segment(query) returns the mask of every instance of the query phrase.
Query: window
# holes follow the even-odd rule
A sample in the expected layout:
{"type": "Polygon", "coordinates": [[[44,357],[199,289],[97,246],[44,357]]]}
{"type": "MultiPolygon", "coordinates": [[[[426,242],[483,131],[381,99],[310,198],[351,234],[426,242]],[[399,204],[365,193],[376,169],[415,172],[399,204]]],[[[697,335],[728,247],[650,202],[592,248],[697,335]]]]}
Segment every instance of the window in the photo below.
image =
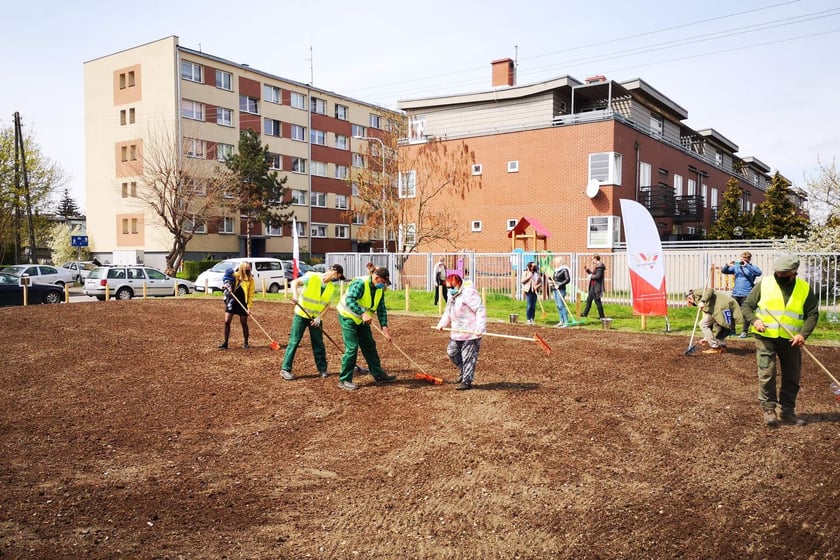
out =
{"type": "Polygon", "coordinates": [[[186,218],[184,222],[184,230],[188,232],[199,233],[206,233],[206,224],[199,220],[196,220],[195,215],[191,218],[186,218]]]}
{"type": "Polygon", "coordinates": [[[290,97],[290,103],[291,107],[299,109],[305,110],[306,106],[306,96],[300,93],[296,92],[291,92],[290,97]]]}
{"type": "Polygon", "coordinates": [[[723,165],[723,153],[719,150],[715,150],[715,162],[717,166],[722,167],[723,165]]]}
{"type": "Polygon", "coordinates": [[[674,192],[675,196],[682,196],[683,186],[683,176],[676,174],[674,176],[674,192]]]}
{"type": "Polygon", "coordinates": [[[278,225],[273,225],[269,223],[265,223],[265,228],[268,236],[283,236],[282,230],[282,226],[278,225]]]}
{"type": "Polygon", "coordinates": [[[409,118],[409,141],[413,143],[422,142],[426,141],[425,126],[425,115],[417,115],[409,118]]]}
{"type": "Polygon", "coordinates": [[[224,234],[234,234],[234,218],[229,216],[224,216],[219,225],[219,233],[224,234]]]}
{"type": "Polygon", "coordinates": [[[304,238],[307,234],[308,223],[307,222],[297,221],[297,225],[298,235],[304,238]]]}
{"type": "Polygon", "coordinates": [[[128,74],[128,87],[133,87],[136,85],[135,78],[135,71],[129,71],[128,74]]]}
{"type": "Polygon", "coordinates": [[[128,183],[124,181],[121,185],[121,194],[122,198],[127,198],[128,196],[128,183]]]}
{"type": "Polygon", "coordinates": [[[291,171],[297,173],[306,173],[306,164],[307,160],[303,158],[293,157],[292,160],[292,167],[291,171]]]}
{"type": "Polygon", "coordinates": [[[263,84],[263,90],[264,100],[273,103],[279,104],[282,102],[281,91],[279,87],[263,84]]]}
{"type": "Polygon", "coordinates": [[[621,185],[621,154],[614,152],[603,152],[601,153],[594,153],[589,155],[589,179],[596,179],[603,184],[621,185]]]}
{"type": "Polygon", "coordinates": [[[244,112],[254,114],[258,114],[258,100],[255,98],[243,95],[240,95],[240,110],[244,112]]]}
{"type": "Polygon", "coordinates": [[[126,146],[122,146],[120,150],[121,152],[121,162],[127,162],[128,160],[128,147],[126,146]]]}
{"type": "Polygon", "coordinates": [[[232,73],[220,70],[216,70],[216,87],[225,90],[232,91],[232,73]]]}
{"type": "Polygon", "coordinates": [[[290,190],[291,196],[291,204],[296,205],[306,205],[306,191],[294,189],[290,190]]]}
{"type": "Polygon", "coordinates": [[[411,224],[400,225],[400,235],[402,239],[400,244],[404,246],[413,246],[416,242],[416,224],[410,223],[411,224]]]}
{"type": "Polygon", "coordinates": [[[519,170],[519,164],[518,160],[507,161],[507,171],[510,173],[518,172],[519,170]]]}
{"type": "Polygon", "coordinates": [[[352,182],[351,185],[351,195],[354,196],[359,196],[359,187],[357,182],[352,182]]]}
{"type": "Polygon", "coordinates": [[[482,222],[480,221],[472,221],[471,224],[471,231],[474,232],[481,232],[482,230],[482,222]]]}
{"type": "Polygon", "coordinates": [[[356,153],[352,153],[352,166],[355,167],[359,168],[364,167],[364,157],[360,154],[356,153]]]}
{"type": "Polygon", "coordinates": [[[516,219],[508,219],[506,225],[506,227],[507,231],[513,230],[519,220],[516,219]]]}
{"type": "Polygon", "coordinates": [[[299,141],[306,141],[306,128],[302,126],[293,124],[290,128],[290,135],[291,139],[299,141]]]}
{"type": "Polygon", "coordinates": [[[712,188],[711,191],[711,206],[712,208],[716,208],[718,206],[718,202],[719,192],[717,188],[712,188]]]}
{"type": "Polygon", "coordinates": [[[269,152],[267,155],[267,158],[270,168],[276,170],[282,170],[282,158],[281,154],[269,152]]]}
{"type": "Polygon", "coordinates": [[[690,196],[694,196],[696,193],[696,181],[692,179],[688,179],[688,184],[687,195],[690,196]]]}
{"type": "Polygon", "coordinates": [[[202,65],[188,61],[182,60],[181,65],[181,75],[182,79],[200,83],[202,82],[202,65]]]}
{"type": "Polygon", "coordinates": [[[316,161],[312,161],[310,168],[310,173],[314,176],[327,177],[327,163],[316,161]]]}
{"type": "Polygon", "coordinates": [[[124,90],[127,86],[126,81],[126,74],[124,73],[120,73],[119,76],[119,88],[124,90]]]}
{"type": "Polygon", "coordinates": [[[337,194],[335,198],[335,208],[338,209],[344,210],[348,209],[348,199],[347,195],[337,194]]]}
{"type": "Polygon", "coordinates": [[[408,172],[399,172],[398,187],[399,198],[414,198],[416,195],[416,171],[413,170],[408,172]]]}
{"type": "Polygon", "coordinates": [[[135,234],[139,233],[138,223],[138,219],[136,218],[132,218],[131,221],[131,234],[135,234]]]}
{"type": "Polygon", "coordinates": [[[650,118],[650,131],[653,136],[657,137],[661,137],[663,133],[664,129],[664,119],[661,114],[651,113],[650,118]]]}
{"type": "Polygon", "coordinates": [[[365,217],[359,214],[354,214],[352,223],[355,225],[360,225],[365,223],[365,217]]]}
{"type": "Polygon", "coordinates": [[[351,129],[351,135],[354,137],[362,136],[366,136],[366,131],[365,127],[360,125],[354,124],[352,124],[351,129]]]}
{"type": "Polygon", "coordinates": [[[120,110],[120,125],[123,126],[127,124],[127,114],[126,110],[120,110]]]}
{"type": "Polygon", "coordinates": [[[336,165],[335,178],[340,179],[347,179],[349,176],[349,167],[342,165],[336,165]]]}
{"type": "Polygon", "coordinates": [[[639,183],[640,187],[651,187],[651,165],[647,163],[641,162],[639,173],[640,171],[639,183]]]}
{"type": "Polygon", "coordinates": [[[322,99],[312,97],[310,103],[310,108],[312,113],[321,114],[327,114],[327,102],[322,99]]]}
{"type": "Polygon", "coordinates": [[[708,207],[707,201],[709,200],[708,195],[708,185],[705,183],[701,183],[701,193],[702,199],[704,203],[704,207],[708,207]]]}
{"type": "Polygon", "coordinates": [[[129,221],[127,218],[123,218],[121,222],[122,222],[122,233],[124,234],[128,234],[129,232],[129,221]]]}
{"type": "Polygon", "coordinates": [[[374,128],[377,129],[381,128],[380,125],[380,115],[371,113],[369,119],[369,124],[370,128],[374,128]]]}
{"type": "Polygon", "coordinates": [[[230,127],[233,126],[233,110],[226,108],[218,107],[216,111],[216,120],[217,124],[230,127]]]}
{"type": "Polygon", "coordinates": [[[132,143],[129,147],[129,158],[132,162],[137,160],[137,145],[132,143]]]}
{"type": "Polygon", "coordinates": [[[311,143],[324,146],[326,145],[326,132],[314,129],[311,129],[310,136],[311,143]]]}
{"type": "Polygon", "coordinates": [[[611,248],[620,241],[620,218],[616,216],[594,216],[588,218],[587,247],[592,248],[611,248]]]}
{"type": "Polygon", "coordinates": [[[129,108],[129,124],[134,124],[136,120],[136,112],[135,108],[129,108]]]}
{"type": "Polygon", "coordinates": [[[338,238],[345,239],[349,238],[349,226],[345,225],[335,225],[335,237],[338,238]]]}
{"type": "Polygon", "coordinates": [[[264,134],[269,136],[280,137],[282,136],[282,126],[280,121],[274,119],[264,118],[264,134]]]}
{"type": "Polygon", "coordinates": [[[335,139],[335,146],[337,149],[348,150],[349,148],[349,138],[344,135],[336,134],[335,139]]]}
{"type": "Polygon", "coordinates": [[[204,104],[198,102],[187,100],[181,100],[181,109],[182,117],[184,118],[202,121],[204,120],[204,104]]]}
{"type": "Polygon", "coordinates": [[[233,155],[234,151],[234,146],[230,144],[219,143],[217,146],[217,157],[218,161],[225,161],[233,155]]]}
{"type": "Polygon", "coordinates": [[[311,206],[316,207],[326,208],[327,200],[326,193],[313,191],[311,193],[311,206]]]}
{"type": "Polygon", "coordinates": [[[201,159],[205,158],[206,152],[206,148],[205,141],[191,138],[185,138],[184,142],[185,148],[185,154],[190,157],[201,158],[201,159]]]}
{"type": "Polygon", "coordinates": [[[311,229],[311,237],[316,238],[327,238],[327,224],[312,224],[311,229]]]}
{"type": "Polygon", "coordinates": [[[348,120],[349,113],[349,109],[347,106],[336,104],[335,107],[335,118],[341,120],[348,120]]]}
{"type": "Polygon", "coordinates": [[[472,175],[474,176],[478,176],[482,175],[482,164],[472,164],[472,175]]]}

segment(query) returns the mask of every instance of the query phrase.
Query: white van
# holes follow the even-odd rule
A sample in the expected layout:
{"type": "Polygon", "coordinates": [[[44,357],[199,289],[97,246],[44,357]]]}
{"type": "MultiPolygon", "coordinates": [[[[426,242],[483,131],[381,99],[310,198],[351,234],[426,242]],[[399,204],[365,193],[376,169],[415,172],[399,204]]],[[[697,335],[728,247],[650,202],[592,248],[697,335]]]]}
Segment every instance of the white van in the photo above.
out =
{"type": "Polygon", "coordinates": [[[230,268],[236,269],[242,261],[247,261],[251,264],[252,274],[255,279],[255,290],[260,291],[265,290],[272,293],[276,293],[283,289],[286,284],[287,271],[284,263],[279,259],[264,257],[254,257],[248,258],[243,257],[227,259],[218,263],[198,276],[195,283],[195,290],[202,293],[206,289],[210,292],[222,290],[222,281],[225,271],[230,268]]]}

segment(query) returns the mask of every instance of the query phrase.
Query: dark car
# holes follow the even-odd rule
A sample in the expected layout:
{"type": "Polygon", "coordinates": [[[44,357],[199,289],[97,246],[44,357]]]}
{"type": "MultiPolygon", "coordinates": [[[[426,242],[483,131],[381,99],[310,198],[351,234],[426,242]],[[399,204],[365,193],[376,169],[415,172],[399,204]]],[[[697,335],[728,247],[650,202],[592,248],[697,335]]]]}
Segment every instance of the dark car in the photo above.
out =
{"type": "MultiPolygon", "coordinates": [[[[10,273],[0,272],[0,306],[24,305],[24,288],[21,284],[21,277],[10,273]]],[[[31,284],[26,287],[28,304],[47,304],[60,303],[64,301],[64,292],[62,288],[54,284],[31,284]]]]}

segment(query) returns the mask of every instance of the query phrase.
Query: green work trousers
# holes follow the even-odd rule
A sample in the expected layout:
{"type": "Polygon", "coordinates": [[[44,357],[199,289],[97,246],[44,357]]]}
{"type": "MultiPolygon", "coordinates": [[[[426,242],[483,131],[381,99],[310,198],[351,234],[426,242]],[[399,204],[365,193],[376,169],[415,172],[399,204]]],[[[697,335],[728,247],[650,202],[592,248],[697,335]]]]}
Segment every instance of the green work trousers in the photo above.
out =
{"type": "Polygon", "coordinates": [[[282,369],[292,373],[292,367],[296,351],[301,341],[304,332],[309,329],[311,344],[315,363],[319,373],[323,372],[327,372],[327,359],[323,336],[323,333],[320,327],[311,326],[311,320],[295,314],[293,320],[287,347],[285,352],[282,369]]]}
{"type": "Polygon", "coordinates": [[[785,412],[794,412],[796,401],[800,386],[801,362],[801,352],[799,347],[791,346],[791,340],[782,338],[767,338],[759,335],[755,337],[759,387],[758,398],[763,410],[773,410],[778,403],[785,412]],[[778,355],[781,372],[781,386],[777,396],[777,385],[776,381],[777,373],[776,359],[778,355]]]}
{"type": "Polygon", "coordinates": [[[352,381],[357,359],[358,350],[361,350],[372,376],[377,377],[385,374],[381,367],[381,363],[370,325],[363,323],[358,325],[352,320],[339,315],[345,349],[343,357],[339,381],[352,381]]]}

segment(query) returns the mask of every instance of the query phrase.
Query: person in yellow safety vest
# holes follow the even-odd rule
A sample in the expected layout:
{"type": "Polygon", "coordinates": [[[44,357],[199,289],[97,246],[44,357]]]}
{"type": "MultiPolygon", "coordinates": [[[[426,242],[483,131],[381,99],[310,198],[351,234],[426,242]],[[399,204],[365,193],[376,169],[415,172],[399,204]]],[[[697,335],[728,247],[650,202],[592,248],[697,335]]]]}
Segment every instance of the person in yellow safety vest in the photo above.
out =
{"type": "Polygon", "coordinates": [[[805,424],[804,420],[795,414],[795,407],[800,385],[801,363],[801,348],[816,326],[818,319],[818,299],[807,282],[796,277],[800,262],[796,256],[786,255],[778,258],[774,264],[774,275],[766,277],[751,290],[741,306],[745,320],[751,324],[750,331],[756,338],[759,390],[758,399],[763,410],[765,426],[777,427],[780,422],[800,426],[805,424]],[[776,362],[777,355],[781,368],[781,384],[777,399],[776,362]],[[781,406],[781,412],[777,419],[776,410],[777,404],[781,406]]]}
{"type": "Polygon", "coordinates": [[[286,381],[295,380],[292,370],[295,354],[305,330],[309,330],[312,349],[315,363],[321,377],[328,377],[326,352],[321,327],[322,316],[329,307],[334,291],[334,283],[345,279],[342,265],[334,264],[324,274],[309,273],[297,279],[292,282],[292,300],[295,305],[295,312],[280,374],[286,381]],[[298,293],[298,286],[304,286],[303,294],[299,297],[298,293]]]}
{"type": "Polygon", "coordinates": [[[379,267],[369,276],[361,276],[353,279],[337,307],[345,348],[339,379],[339,387],[350,391],[358,389],[358,385],[352,381],[358,353],[360,349],[376,382],[381,383],[393,382],[397,376],[389,375],[382,369],[375,341],[373,337],[370,324],[375,312],[385,338],[390,340],[387,313],[384,297],[384,292],[390,284],[389,271],[383,267],[379,267]]]}

